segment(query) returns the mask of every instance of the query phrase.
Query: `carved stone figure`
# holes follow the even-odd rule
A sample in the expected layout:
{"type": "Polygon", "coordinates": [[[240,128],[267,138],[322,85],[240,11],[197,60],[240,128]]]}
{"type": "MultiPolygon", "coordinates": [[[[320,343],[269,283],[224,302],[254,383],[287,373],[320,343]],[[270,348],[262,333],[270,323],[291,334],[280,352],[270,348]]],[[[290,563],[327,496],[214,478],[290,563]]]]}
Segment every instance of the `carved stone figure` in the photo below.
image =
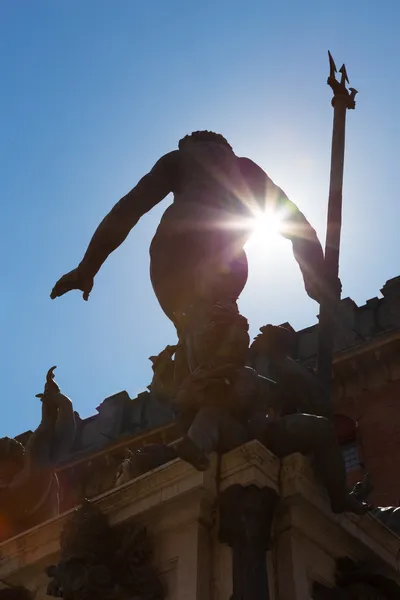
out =
{"type": "Polygon", "coordinates": [[[111,528],[106,517],[95,505],[87,501],[74,514],[64,528],[60,538],[61,554],[60,562],[46,569],[47,574],[51,579],[47,591],[48,595],[69,600],[124,600],[131,598],[138,600],[163,600],[165,596],[164,588],[152,563],[152,547],[145,528],[132,521],[111,528]]]}
{"type": "Polygon", "coordinates": [[[54,471],[54,466],[68,456],[74,440],[75,432],[75,422],[73,408],[70,399],[60,392],[60,389],[54,380],[54,366],[47,375],[44,393],[36,395],[42,400],[42,421],[29,439],[25,448],[14,439],[0,438],[0,508],[3,526],[0,532],[0,538],[4,539],[36,525],[58,514],[58,481],[54,471]]]}
{"type": "MultiPolygon", "coordinates": [[[[400,536],[400,507],[390,506],[385,507],[372,507],[370,514],[374,516],[395,533],[400,536]]],[[[354,487],[352,492],[358,500],[366,502],[373,489],[368,472],[363,481],[358,482],[354,487]]]]}

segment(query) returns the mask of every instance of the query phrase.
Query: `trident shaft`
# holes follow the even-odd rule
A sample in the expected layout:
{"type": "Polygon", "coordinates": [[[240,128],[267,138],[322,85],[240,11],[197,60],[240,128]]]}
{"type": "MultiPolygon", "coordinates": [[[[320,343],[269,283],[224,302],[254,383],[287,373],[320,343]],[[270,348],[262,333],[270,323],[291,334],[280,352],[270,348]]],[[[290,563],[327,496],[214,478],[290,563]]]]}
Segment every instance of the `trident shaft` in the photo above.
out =
{"type": "Polygon", "coordinates": [[[355,108],[355,96],[358,92],[353,88],[347,89],[346,85],[349,81],[344,63],[339,71],[341,75],[340,82],[336,78],[337,68],[329,51],[330,72],[327,82],[333,92],[332,105],[334,110],[329,197],[328,205],[327,228],[325,252],[325,274],[327,285],[321,300],[319,317],[318,336],[317,370],[318,376],[327,393],[332,408],[332,367],[333,345],[334,319],[341,292],[338,283],[340,243],[342,215],[342,196],[345,144],[345,138],[346,116],[347,110],[355,108]]]}

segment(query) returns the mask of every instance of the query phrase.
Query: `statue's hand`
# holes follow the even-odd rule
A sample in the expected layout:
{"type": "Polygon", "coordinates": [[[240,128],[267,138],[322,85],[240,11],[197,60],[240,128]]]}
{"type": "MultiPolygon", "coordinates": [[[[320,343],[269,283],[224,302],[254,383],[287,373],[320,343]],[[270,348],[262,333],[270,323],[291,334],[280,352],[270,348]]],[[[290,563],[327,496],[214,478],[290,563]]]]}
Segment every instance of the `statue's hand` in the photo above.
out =
{"type": "Polygon", "coordinates": [[[83,293],[83,299],[87,302],[94,283],[93,276],[89,274],[79,266],[77,268],[61,277],[55,285],[50,296],[52,300],[59,297],[72,290],[81,290],[83,293]]]}

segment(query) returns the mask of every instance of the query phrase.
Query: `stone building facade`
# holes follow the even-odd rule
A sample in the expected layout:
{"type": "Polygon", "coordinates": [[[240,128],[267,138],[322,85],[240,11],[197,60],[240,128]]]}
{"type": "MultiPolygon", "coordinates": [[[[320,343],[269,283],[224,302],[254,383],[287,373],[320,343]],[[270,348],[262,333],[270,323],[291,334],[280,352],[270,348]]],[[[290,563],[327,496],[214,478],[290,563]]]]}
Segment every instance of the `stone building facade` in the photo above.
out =
{"type": "MultiPolygon", "coordinates": [[[[400,577],[398,571],[399,538],[371,516],[333,515],[326,495],[315,481],[308,460],[296,454],[280,461],[258,442],[251,442],[224,455],[220,463],[215,456],[208,471],[200,472],[178,459],[94,498],[93,503],[107,518],[113,528],[134,523],[146,526],[154,548],[153,563],[166,591],[158,597],[162,600],[277,600],[372,599],[391,600],[400,597],[400,577]],[[356,574],[344,581],[337,578],[338,566],[343,557],[356,567],[356,574]]],[[[36,600],[45,600],[49,582],[45,567],[58,562],[60,555],[60,534],[68,522],[74,518],[73,511],[69,511],[0,545],[0,590],[6,585],[23,586],[36,593],[36,600]]],[[[138,599],[152,598],[151,590],[144,590],[138,599]]]]}

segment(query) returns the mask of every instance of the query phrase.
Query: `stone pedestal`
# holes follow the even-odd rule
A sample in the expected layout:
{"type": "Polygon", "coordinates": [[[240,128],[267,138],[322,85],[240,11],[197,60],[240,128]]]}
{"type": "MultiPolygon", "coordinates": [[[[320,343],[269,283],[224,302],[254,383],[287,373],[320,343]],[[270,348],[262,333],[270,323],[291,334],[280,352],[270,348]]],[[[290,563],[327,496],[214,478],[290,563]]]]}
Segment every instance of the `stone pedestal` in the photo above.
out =
{"type": "MultiPolygon", "coordinates": [[[[311,598],[314,581],[329,586],[334,584],[335,560],[346,555],[357,561],[368,560],[377,572],[399,582],[398,563],[399,539],[371,516],[359,517],[332,514],[325,493],[315,482],[308,461],[300,455],[293,455],[281,462],[257,442],[251,442],[223,456],[220,465],[214,456],[210,470],[201,474],[182,461],[176,460],[96,498],[95,502],[110,519],[111,524],[118,524],[133,518],[146,525],[154,541],[156,564],[168,589],[168,598],[172,600],[228,600],[234,591],[237,600],[270,598],[274,600],[307,600],[311,598]]],[[[58,560],[60,531],[71,514],[66,513],[0,545],[0,579],[15,584],[22,584],[33,590],[39,589],[38,600],[44,598],[48,581],[43,569],[58,560]]]]}

